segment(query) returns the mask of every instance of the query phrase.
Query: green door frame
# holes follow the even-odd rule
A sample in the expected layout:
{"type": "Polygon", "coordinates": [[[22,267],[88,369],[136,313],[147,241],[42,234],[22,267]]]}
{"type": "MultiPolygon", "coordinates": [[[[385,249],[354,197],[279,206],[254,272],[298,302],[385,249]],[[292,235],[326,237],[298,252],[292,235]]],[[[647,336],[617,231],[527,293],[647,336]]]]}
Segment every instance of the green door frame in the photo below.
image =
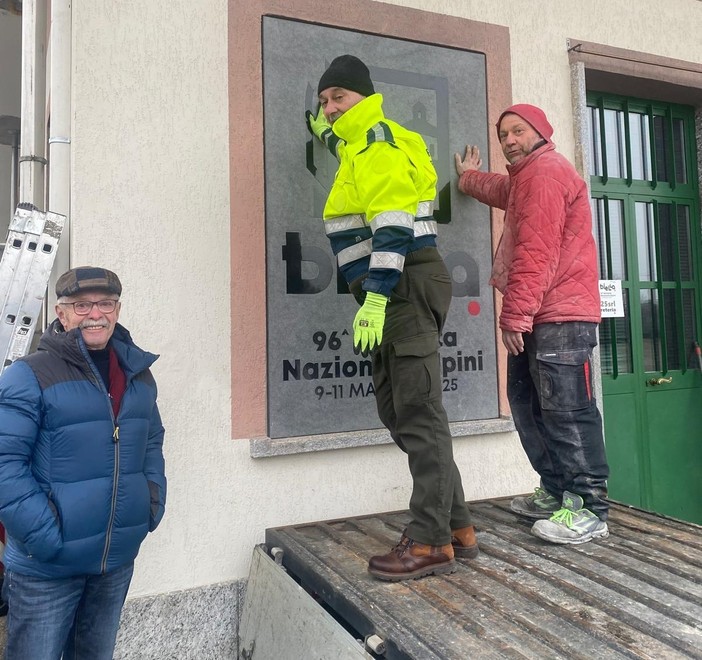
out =
{"type": "Polygon", "coordinates": [[[623,319],[605,318],[601,327],[602,382],[608,450],[616,458],[610,485],[613,498],[657,511],[653,492],[662,488],[652,480],[654,472],[660,480],[660,467],[651,463],[651,455],[661,456],[660,438],[651,438],[648,432],[657,402],[668,401],[679,391],[679,398],[689,398],[689,389],[696,389],[702,404],[702,375],[697,367],[690,369],[689,337],[685,337],[685,291],[691,291],[695,309],[692,323],[699,342],[702,329],[699,190],[694,134],[694,110],[689,107],[588,92],[587,97],[591,134],[592,168],[590,181],[596,232],[599,239],[601,279],[621,280],[627,316],[623,319]],[[652,327],[651,346],[661,349],[654,368],[644,346],[646,334],[642,312],[642,292],[650,291],[657,315],[650,318],[652,327]],[[680,271],[681,237],[678,209],[682,205],[690,209],[687,218],[690,272],[687,280],[680,271]],[[619,405],[625,402],[634,406],[633,413],[610,409],[611,419],[632,421],[634,427],[621,431],[607,424],[607,397],[619,405]],[[648,248],[654,247],[651,261],[657,272],[640,273],[641,229],[647,232],[648,248]],[[671,290],[674,296],[673,315],[675,336],[667,338],[666,309],[671,290]],[[666,395],[660,398],[650,380],[665,377],[675,371],[673,383],[664,379],[666,395]],[[627,432],[635,434],[626,443],[626,452],[610,445],[619,434],[627,432]],[[639,475],[624,474],[620,490],[617,476],[622,475],[624,454],[631,459],[630,464],[639,475]],[[642,227],[637,215],[645,203],[653,223],[642,227]],[[669,205],[664,242],[661,238],[661,208],[669,205]],[[662,273],[664,255],[675,272],[662,273]],[[613,135],[624,149],[612,149],[613,135]],[[678,347],[669,360],[666,352],[669,347],[678,347]],[[681,126],[684,143],[675,132],[681,126]],[[619,252],[616,257],[621,263],[615,263],[612,249],[619,252]],[[663,147],[665,159],[656,157],[663,147]],[[662,254],[663,241],[669,251],[662,254]]]}

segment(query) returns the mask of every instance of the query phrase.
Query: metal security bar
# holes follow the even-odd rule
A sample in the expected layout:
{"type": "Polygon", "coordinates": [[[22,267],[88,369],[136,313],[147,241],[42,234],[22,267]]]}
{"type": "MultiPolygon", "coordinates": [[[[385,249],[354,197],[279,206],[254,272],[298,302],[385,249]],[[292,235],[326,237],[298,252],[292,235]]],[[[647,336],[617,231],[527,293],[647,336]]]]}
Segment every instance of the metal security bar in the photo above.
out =
{"type": "Polygon", "coordinates": [[[677,370],[684,374],[688,369],[689,356],[686,348],[696,336],[699,281],[692,266],[698,258],[698,246],[691,228],[699,212],[693,154],[689,137],[694,131],[694,118],[689,107],[590,92],[588,99],[593,166],[590,172],[592,195],[599,213],[600,232],[598,236],[602,277],[620,279],[624,295],[630,290],[632,308],[623,320],[605,319],[602,323],[608,330],[603,334],[613,359],[611,376],[616,380],[622,373],[619,362],[621,344],[620,325],[629,324],[634,336],[645,331],[654,333],[645,337],[648,352],[638,356],[647,368],[663,372],[677,370]],[[613,253],[624,249],[631,259],[633,270],[631,274],[613,274],[613,253]],[[623,233],[613,236],[611,200],[622,199],[623,233]],[[643,206],[649,219],[637,227],[637,217],[643,206]],[[639,272],[645,258],[656,272],[639,272]],[[646,254],[640,251],[646,245],[646,254]]]}

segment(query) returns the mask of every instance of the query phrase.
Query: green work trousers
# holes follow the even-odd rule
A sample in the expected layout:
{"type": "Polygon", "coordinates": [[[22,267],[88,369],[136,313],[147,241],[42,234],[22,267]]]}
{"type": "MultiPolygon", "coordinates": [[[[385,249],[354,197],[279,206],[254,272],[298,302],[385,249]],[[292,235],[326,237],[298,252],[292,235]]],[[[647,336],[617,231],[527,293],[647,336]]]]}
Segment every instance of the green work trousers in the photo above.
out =
{"type": "Polygon", "coordinates": [[[442,403],[442,389],[440,373],[439,338],[451,301],[451,279],[437,248],[423,248],[406,256],[403,273],[388,302],[382,342],[373,354],[373,380],[379,417],[400,449],[407,454],[413,486],[409,507],[412,519],[405,533],[414,540],[428,545],[444,545],[450,543],[452,529],[458,529],[472,524],[469,510],[465,502],[460,473],[453,459],[452,442],[447,415],[442,403]]]}

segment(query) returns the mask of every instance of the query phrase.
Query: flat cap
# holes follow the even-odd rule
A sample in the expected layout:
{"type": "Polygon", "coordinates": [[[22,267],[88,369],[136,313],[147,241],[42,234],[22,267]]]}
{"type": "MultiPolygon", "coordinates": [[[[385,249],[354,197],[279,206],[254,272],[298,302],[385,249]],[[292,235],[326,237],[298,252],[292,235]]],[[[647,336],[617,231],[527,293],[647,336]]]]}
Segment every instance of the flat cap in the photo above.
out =
{"type": "Polygon", "coordinates": [[[72,296],[89,291],[104,291],[112,294],[121,295],[122,285],[117,275],[113,272],[101,267],[84,266],[71,269],[60,276],[56,283],[56,294],[57,298],[72,296]]]}

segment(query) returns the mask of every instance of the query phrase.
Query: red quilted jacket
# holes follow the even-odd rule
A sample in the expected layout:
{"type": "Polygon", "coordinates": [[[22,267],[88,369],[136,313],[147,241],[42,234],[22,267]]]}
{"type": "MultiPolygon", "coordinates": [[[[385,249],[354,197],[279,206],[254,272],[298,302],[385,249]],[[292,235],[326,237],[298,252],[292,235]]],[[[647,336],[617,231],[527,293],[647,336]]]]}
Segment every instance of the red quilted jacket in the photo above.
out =
{"type": "Polygon", "coordinates": [[[550,141],[512,166],[507,166],[509,175],[466,170],[459,180],[459,189],[482,202],[506,210],[503,234],[495,258],[490,283],[504,294],[503,305],[499,320],[501,329],[520,332],[530,332],[535,324],[550,322],[573,321],[600,322],[600,306],[596,249],[593,237],[590,205],[586,184],[566,158],[556,152],[554,144],[550,141]]]}

